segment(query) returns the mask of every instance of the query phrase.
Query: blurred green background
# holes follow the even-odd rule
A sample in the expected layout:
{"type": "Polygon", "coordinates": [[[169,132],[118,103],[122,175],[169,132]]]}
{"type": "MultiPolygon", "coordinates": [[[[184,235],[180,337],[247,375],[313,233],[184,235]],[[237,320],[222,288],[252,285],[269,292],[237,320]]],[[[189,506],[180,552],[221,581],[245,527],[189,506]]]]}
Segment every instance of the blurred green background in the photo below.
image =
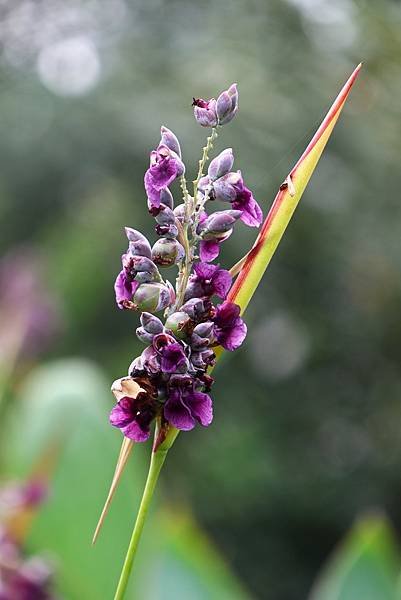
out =
{"type": "MultiPolygon", "coordinates": [[[[150,600],[185,598],[296,600],[307,597],[315,584],[313,599],[379,600],[395,598],[399,558],[394,538],[401,529],[401,332],[400,301],[401,7],[397,1],[351,0],[146,1],[114,0],[3,0],[0,6],[0,205],[1,234],[0,351],[2,381],[0,479],[26,477],[50,443],[59,442],[51,497],[40,513],[28,540],[29,549],[49,552],[55,561],[60,595],[71,600],[111,598],[145,475],[149,446],[136,449],[97,547],[90,549],[90,537],[107,490],[121,438],[107,423],[112,398],[108,391],[111,381],[122,375],[141,348],[134,335],[136,318],[115,308],[113,285],[126,244],[123,225],[139,228],[153,240],[153,221],[147,213],[143,182],[149,152],[158,143],[160,124],[170,127],[180,138],[189,177],[193,176],[206,131],[195,124],[190,106],[193,96],[207,98],[238,81],[241,112],[219,137],[216,150],[232,146],[246,182],[266,213],[278,187],[306,145],[345,79],[360,60],[365,64],[340,121],[284,239],[245,317],[250,331],[241,350],[225,358],[216,371],[214,424],[180,436],[169,457],[156,504],[144,536],[129,597],[150,600]],[[371,509],[385,511],[392,525],[375,513],[357,526],[341,560],[360,567],[351,583],[362,588],[316,587],[316,577],[357,516],[371,509]],[[383,565],[385,576],[370,585],[368,577],[383,565]],[[378,553],[363,554],[376,535],[378,553]]],[[[221,263],[230,268],[254,241],[255,231],[241,226],[225,245],[221,263]]]]}

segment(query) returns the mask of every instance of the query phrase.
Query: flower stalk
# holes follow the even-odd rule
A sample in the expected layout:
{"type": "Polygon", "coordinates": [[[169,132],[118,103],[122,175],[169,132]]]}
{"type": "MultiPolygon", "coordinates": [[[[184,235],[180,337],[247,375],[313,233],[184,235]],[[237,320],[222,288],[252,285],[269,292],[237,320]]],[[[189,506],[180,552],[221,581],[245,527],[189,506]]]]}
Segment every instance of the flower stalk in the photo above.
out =
{"type": "MultiPolygon", "coordinates": [[[[156,451],[152,451],[150,465],[146,482],[143,494],[130,541],[114,598],[114,600],[123,600],[127,587],[134,560],[142,532],[146,518],[160,472],[165,461],[168,451],[179,432],[178,430],[171,430],[162,444],[158,447],[156,451]]],[[[160,424],[158,421],[155,431],[155,441],[157,440],[160,430],[160,424]]]]}

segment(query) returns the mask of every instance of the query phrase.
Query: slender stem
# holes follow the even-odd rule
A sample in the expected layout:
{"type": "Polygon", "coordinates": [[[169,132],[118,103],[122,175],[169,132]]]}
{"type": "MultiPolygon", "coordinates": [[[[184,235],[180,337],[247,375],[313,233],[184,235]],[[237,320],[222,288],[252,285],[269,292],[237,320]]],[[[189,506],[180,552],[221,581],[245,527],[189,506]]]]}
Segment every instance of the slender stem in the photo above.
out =
{"type": "Polygon", "coordinates": [[[123,600],[127,587],[129,578],[134,560],[146,517],[157,481],[168,451],[168,449],[161,446],[157,451],[152,453],[149,471],[139,510],[137,516],[135,524],[118,584],[114,598],[114,600],[123,600]]]}
{"type": "Polygon", "coordinates": [[[199,167],[197,176],[193,183],[194,187],[194,198],[195,204],[197,201],[197,196],[198,186],[199,182],[203,175],[203,170],[208,160],[208,156],[210,151],[213,147],[213,143],[218,136],[217,128],[213,128],[210,136],[206,139],[206,144],[203,148],[201,160],[200,158],[199,163],[199,167]]]}

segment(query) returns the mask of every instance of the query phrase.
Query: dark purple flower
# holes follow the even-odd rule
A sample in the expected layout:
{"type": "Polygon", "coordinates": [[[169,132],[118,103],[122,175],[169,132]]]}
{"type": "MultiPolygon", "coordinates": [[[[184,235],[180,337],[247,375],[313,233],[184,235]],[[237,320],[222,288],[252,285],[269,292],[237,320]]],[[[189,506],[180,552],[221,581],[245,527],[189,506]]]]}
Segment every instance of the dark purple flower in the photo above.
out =
{"type": "Polygon", "coordinates": [[[161,365],[161,369],[163,373],[181,373],[187,371],[188,367],[188,360],[185,354],[183,347],[177,342],[176,343],[170,344],[166,346],[160,351],[161,357],[160,363],[161,365]]]}
{"type": "Polygon", "coordinates": [[[229,351],[232,351],[238,348],[246,337],[247,329],[246,325],[240,316],[240,308],[237,304],[227,301],[216,307],[216,312],[213,320],[215,324],[214,333],[219,344],[229,351]]]}
{"type": "Polygon", "coordinates": [[[112,389],[115,396],[118,401],[110,413],[110,423],[121,430],[124,436],[137,442],[142,442],[148,439],[150,432],[150,425],[157,413],[157,404],[149,389],[145,389],[141,380],[138,382],[129,377],[118,380],[113,384],[112,389]]]}
{"type": "Polygon", "coordinates": [[[254,198],[251,191],[243,184],[241,191],[238,194],[236,198],[232,203],[233,208],[241,210],[242,214],[240,218],[247,225],[253,227],[259,227],[263,220],[263,214],[261,208],[254,198]]]}
{"type": "Polygon", "coordinates": [[[160,208],[162,191],[170,185],[176,177],[181,175],[184,171],[184,167],[182,162],[178,156],[166,146],[159,146],[158,149],[151,153],[150,168],[146,171],[144,181],[148,199],[149,210],[156,214],[160,208]]]}
{"type": "Polygon", "coordinates": [[[187,375],[181,376],[177,375],[170,378],[166,403],[164,406],[164,416],[172,425],[178,429],[185,431],[193,429],[197,421],[204,426],[209,426],[213,418],[212,405],[212,401],[209,395],[195,389],[195,380],[187,375]]]}
{"type": "Polygon", "coordinates": [[[116,279],[114,287],[116,300],[117,304],[120,309],[123,309],[126,302],[131,302],[132,298],[140,284],[127,275],[126,271],[123,269],[118,275],[116,279]]]}
{"type": "Polygon", "coordinates": [[[241,211],[241,220],[246,224],[253,227],[257,227],[263,222],[263,214],[257,202],[253,197],[252,193],[244,184],[241,171],[228,173],[214,182],[213,187],[214,197],[218,200],[231,202],[233,208],[241,211]]]}
{"type": "Polygon", "coordinates": [[[194,265],[194,274],[191,275],[185,296],[185,300],[194,297],[211,296],[215,295],[222,299],[225,299],[231,286],[232,280],[230,273],[226,270],[222,269],[217,265],[211,265],[205,262],[201,262],[194,265]]]}

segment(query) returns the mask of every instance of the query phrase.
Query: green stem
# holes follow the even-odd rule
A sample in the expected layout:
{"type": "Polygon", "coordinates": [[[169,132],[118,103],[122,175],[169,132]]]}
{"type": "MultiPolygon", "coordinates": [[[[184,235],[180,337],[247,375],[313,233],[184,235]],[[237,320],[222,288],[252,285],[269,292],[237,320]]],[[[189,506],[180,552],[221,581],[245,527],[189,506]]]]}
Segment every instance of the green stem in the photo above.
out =
{"type": "MultiPolygon", "coordinates": [[[[123,600],[126,591],[134,560],[150,504],[161,469],[163,465],[169,449],[173,443],[179,431],[174,428],[170,428],[165,440],[159,447],[156,452],[152,452],[151,460],[147,479],[138,513],[122,570],[114,598],[114,600],[123,600]]],[[[156,441],[160,429],[156,426],[155,437],[156,441]]]]}
{"type": "Polygon", "coordinates": [[[199,162],[199,167],[197,176],[193,183],[194,187],[194,202],[197,203],[197,194],[198,186],[199,182],[203,175],[203,170],[208,160],[208,155],[210,151],[213,147],[213,143],[218,136],[217,128],[213,128],[211,135],[206,139],[206,144],[203,148],[202,156],[199,162]]]}

